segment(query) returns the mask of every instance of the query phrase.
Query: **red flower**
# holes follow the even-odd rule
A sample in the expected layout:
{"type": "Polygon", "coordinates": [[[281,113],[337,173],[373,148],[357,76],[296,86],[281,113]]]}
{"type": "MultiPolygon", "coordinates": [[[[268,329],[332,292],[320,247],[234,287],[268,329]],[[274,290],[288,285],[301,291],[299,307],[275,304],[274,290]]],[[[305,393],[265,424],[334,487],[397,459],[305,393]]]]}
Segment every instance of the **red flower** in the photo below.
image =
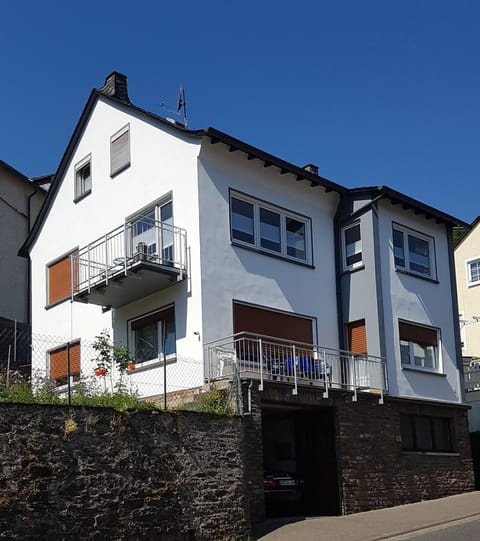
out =
{"type": "Polygon", "coordinates": [[[106,374],[107,372],[108,371],[104,368],[97,368],[95,371],[95,375],[98,376],[102,376],[106,374]]]}
{"type": "Polygon", "coordinates": [[[136,369],[136,365],[133,363],[129,363],[127,367],[128,369],[132,371],[136,369]]]}

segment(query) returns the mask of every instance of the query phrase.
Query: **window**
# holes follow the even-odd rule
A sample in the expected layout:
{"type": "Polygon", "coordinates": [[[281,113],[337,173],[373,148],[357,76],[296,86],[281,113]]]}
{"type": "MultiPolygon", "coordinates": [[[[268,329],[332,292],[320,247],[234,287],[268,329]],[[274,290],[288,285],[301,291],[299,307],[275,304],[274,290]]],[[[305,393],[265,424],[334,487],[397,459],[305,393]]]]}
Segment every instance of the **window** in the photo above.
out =
{"type": "Polygon", "coordinates": [[[309,249],[309,244],[311,233],[311,221],[307,218],[267,204],[259,202],[247,196],[232,193],[230,201],[231,223],[231,237],[234,244],[255,248],[267,253],[311,264],[311,255],[309,249]]]}
{"type": "Polygon", "coordinates": [[[89,156],[83,160],[76,165],[75,170],[75,201],[81,199],[82,197],[91,193],[92,186],[91,171],[91,157],[89,156]]]}
{"type": "Polygon", "coordinates": [[[411,231],[398,225],[394,225],[393,230],[393,242],[395,266],[398,269],[407,271],[417,275],[435,279],[434,262],[434,245],[433,238],[422,234],[411,231]]]}
{"type": "Polygon", "coordinates": [[[172,306],[159,311],[131,321],[130,326],[132,338],[133,350],[133,355],[137,365],[147,365],[155,362],[159,360],[174,361],[176,358],[176,343],[175,316],[174,307],[172,306]]]}
{"type": "Polygon", "coordinates": [[[75,284],[78,282],[78,263],[75,264],[74,269],[72,273],[71,256],[79,252],[78,251],[74,251],[47,265],[47,304],[52,305],[58,303],[71,297],[72,291],[72,277],[75,284]]]}
{"type": "Polygon", "coordinates": [[[131,226],[132,254],[142,254],[148,256],[150,260],[159,263],[166,265],[172,265],[174,261],[173,206],[171,200],[163,200],[165,201],[143,211],[130,220],[131,226]]]}
{"type": "Polygon", "coordinates": [[[342,233],[344,260],[344,269],[349,270],[363,266],[362,265],[362,252],[361,233],[360,224],[358,223],[351,226],[344,228],[342,233]]]}
{"type": "Polygon", "coordinates": [[[129,125],[127,125],[114,135],[111,138],[111,146],[110,150],[111,162],[111,176],[114,176],[130,166],[130,148],[129,125]]]}
{"type": "Polygon", "coordinates": [[[474,259],[476,260],[467,261],[467,282],[468,286],[480,284],[480,259],[474,259]]]}
{"type": "Polygon", "coordinates": [[[399,322],[399,331],[400,343],[401,361],[402,365],[421,369],[434,370],[438,370],[438,330],[434,328],[423,326],[405,322],[399,322]]]}
{"type": "Polygon", "coordinates": [[[49,359],[49,368],[50,378],[56,387],[68,385],[68,378],[70,378],[70,383],[76,382],[80,380],[80,341],[72,344],[67,344],[49,351],[48,353],[49,359]]]}
{"type": "Polygon", "coordinates": [[[453,452],[453,444],[451,430],[451,422],[449,418],[414,415],[406,415],[400,414],[400,427],[403,450],[431,452],[453,452]]]}

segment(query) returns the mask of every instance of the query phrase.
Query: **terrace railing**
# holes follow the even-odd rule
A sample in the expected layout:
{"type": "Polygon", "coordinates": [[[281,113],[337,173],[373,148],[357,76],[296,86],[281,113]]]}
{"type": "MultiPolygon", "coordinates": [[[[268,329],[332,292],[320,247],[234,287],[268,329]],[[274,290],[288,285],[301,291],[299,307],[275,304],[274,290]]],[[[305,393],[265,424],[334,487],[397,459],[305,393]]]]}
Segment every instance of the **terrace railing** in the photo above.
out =
{"type": "Polygon", "coordinates": [[[265,381],[291,384],[293,394],[298,394],[298,386],[318,386],[324,390],[324,396],[328,396],[329,390],[334,389],[351,391],[357,400],[357,391],[366,391],[378,393],[383,403],[383,392],[388,390],[386,367],[384,359],[370,355],[360,355],[345,351],[332,349],[310,344],[299,343],[268,336],[254,335],[250,333],[240,333],[206,344],[204,353],[206,377],[208,381],[224,378],[232,378],[236,373],[242,378],[259,379],[261,391],[265,381]]]}

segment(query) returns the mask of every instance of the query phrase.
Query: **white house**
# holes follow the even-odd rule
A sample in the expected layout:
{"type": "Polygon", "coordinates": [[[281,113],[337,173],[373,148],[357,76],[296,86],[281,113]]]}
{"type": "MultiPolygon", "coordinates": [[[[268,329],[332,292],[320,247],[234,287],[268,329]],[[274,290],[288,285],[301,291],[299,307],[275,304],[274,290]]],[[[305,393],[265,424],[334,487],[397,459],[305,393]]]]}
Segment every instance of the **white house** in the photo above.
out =
{"type": "MultiPolygon", "coordinates": [[[[345,412],[357,403],[356,413],[374,404],[377,408],[357,422],[366,432],[375,430],[375,415],[390,416],[385,429],[392,442],[385,455],[404,453],[414,465],[430,453],[442,456],[444,471],[454,471],[460,480],[454,489],[447,478],[432,490],[427,478],[433,471],[433,465],[412,466],[425,475],[416,491],[405,492],[402,502],[467,490],[471,481],[460,372],[451,228],[463,222],[386,187],[347,189],[318,175],[316,166],[298,167],[212,128],[192,131],[131,104],[125,76],[113,71],[102,88],[91,93],[60,164],[46,203],[21,253],[30,257],[32,269],[32,327],[34,335],[53,334],[66,338],[72,351],[70,377],[92,374],[91,353],[85,354],[82,346],[104,329],[112,329],[115,344],[127,344],[137,367],[129,375],[131,383],[144,397],[164,394],[163,377],[169,382],[166,393],[203,385],[216,378],[231,378],[236,370],[249,385],[249,401],[257,402],[264,421],[257,444],[264,449],[263,469],[285,469],[306,479],[300,511],[337,513],[395,504],[391,491],[392,473],[382,481],[382,497],[362,496],[347,483],[342,461],[348,454],[342,438],[345,412]],[[315,488],[310,473],[319,459],[332,464],[327,501],[315,488]],[[301,442],[312,437],[312,425],[321,418],[321,426],[307,453],[301,442]]],[[[35,367],[63,385],[66,377],[65,344],[54,348],[38,346],[35,367]]],[[[251,499],[263,509],[262,490],[251,499]]]]}

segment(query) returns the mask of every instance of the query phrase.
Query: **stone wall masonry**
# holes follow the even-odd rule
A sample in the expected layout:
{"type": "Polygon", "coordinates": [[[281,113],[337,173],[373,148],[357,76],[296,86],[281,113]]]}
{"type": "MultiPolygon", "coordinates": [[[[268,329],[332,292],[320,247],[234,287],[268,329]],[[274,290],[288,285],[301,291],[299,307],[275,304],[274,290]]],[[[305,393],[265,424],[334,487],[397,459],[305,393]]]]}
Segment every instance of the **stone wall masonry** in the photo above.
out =
{"type": "Polygon", "coordinates": [[[415,402],[408,400],[394,400],[387,398],[384,405],[379,405],[372,401],[361,400],[356,403],[343,403],[337,410],[337,451],[341,475],[342,513],[347,514],[448,496],[474,490],[473,470],[465,407],[415,402]],[[400,429],[400,413],[409,414],[450,417],[453,421],[454,453],[402,452],[400,429]]]}
{"type": "Polygon", "coordinates": [[[0,404],[0,451],[2,459],[0,482],[0,539],[47,539],[51,541],[66,539],[84,540],[157,539],[162,541],[244,539],[250,535],[250,522],[246,490],[243,450],[244,419],[187,412],[148,412],[120,413],[109,409],[34,405],[0,404]]]}

